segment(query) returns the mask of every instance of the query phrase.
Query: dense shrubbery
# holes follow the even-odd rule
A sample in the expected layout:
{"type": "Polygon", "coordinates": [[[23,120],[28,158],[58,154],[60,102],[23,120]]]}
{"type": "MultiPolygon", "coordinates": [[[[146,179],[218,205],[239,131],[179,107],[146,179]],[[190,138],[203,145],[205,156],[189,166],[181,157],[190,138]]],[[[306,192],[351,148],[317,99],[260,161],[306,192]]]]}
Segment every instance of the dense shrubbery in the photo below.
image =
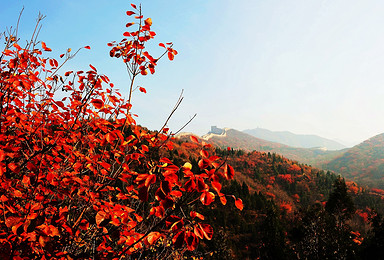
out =
{"type": "MultiPolygon", "coordinates": [[[[113,259],[145,257],[149,258],[180,257],[187,251],[194,251],[201,240],[212,238],[213,230],[197,210],[197,205],[210,205],[215,199],[226,205],[227,198],[232,200],[238,208],[242,209],[242,200],[222,194],[220,182],[224,179],[233,179],[234,170],[220,157],[209,155],[208,151],[209,145],[191,138],[199,146],[200,156],[197,166],[192,168],[187,159],[178,165],[162,155],[173,148],[168,131],[165,127],[158,132],[150,132],[138,126],[130,113],[135,77],[142,75],[153,74],[159,59],[165,54],[171,61],[177,53],[170,44],[158,44],[165,49],[160,58],[153,58],[145,49],[145,44],[156,35],[151,29],[152,19],[142,17],[141,7],[132,6],[134,10],[126,12],[128,16],[133,16],[138,30],[123,32],[125,37],[120,43],[112,42],[110,56],[122,59],[131,77],[128,101],[123,98],[106,75],[98,74],[97,69],[91,65],[88,71],[69,71],[59,75],[60,67],[74,56],[69,48],[61,57],[62,62],[46,56],[52,50],[43,42],[39,44],[36,33],[25,46],[20,46],[21,42],[16,35],[5,35],[5,45],[0,57],[0,251],[0,259],[50,258],[71,259],[113,259]],[[58,98],[61,92],[66,95],[62,100],[58,98]]],[[[142,93],[147,91],[143,88],[138,88],[142,93]]],[[[133,22],[126,25],[132,29],[133,22]]]]}

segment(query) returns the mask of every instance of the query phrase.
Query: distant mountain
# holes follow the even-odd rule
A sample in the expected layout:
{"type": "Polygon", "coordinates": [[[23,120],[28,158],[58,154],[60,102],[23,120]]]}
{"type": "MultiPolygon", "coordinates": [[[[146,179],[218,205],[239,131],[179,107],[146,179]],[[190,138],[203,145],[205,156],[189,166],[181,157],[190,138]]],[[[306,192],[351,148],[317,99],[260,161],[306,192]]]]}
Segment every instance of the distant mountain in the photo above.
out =
{"type": "Polygon", "coordinates": [[[324,138],[314,135],[302,135],[296,134],[286,131],[271,131],[266,129],[260,128],[256,128],[242,131],[244,132],[258,138],[287,145],[289,146],[303,148],[325,148],[328,150],[340,150],[346,148],[344,145],[332,140],[324,138]]]}
{"type": "Polygon", "coordinates": [[[345,151],[327,151],[326,149],[306,148],[297,148],[275,142],[264,140],[234,129],[224,128],[226,129],[212,128],[211,132],[203,136],[202,138],[222,148],[229,147],[236,149],[240,149],[248,151],[257,151],[275,153],[282,155],[285,157],[299,162],[320,167],[323,163],[328,161],[343,153],[345,151]]]}
{"type": "Polygon", "coordinates": [[[324,165],[325,168],[335,171],[352,180],[366,184],[372,187],[376,187],[384,188],[384,133],[373,137],[356,146],[352,147],[343,154],[324,165]]]}

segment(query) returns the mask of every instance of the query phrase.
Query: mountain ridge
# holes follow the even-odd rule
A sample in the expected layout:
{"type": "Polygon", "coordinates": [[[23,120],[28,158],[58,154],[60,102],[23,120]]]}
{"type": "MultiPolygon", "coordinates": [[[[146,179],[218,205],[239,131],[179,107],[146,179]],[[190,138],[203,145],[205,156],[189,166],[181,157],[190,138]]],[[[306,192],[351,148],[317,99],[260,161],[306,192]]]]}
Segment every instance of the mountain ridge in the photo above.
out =
{"type": "Polygon", "coordinates": [[[266,129],[257,127],[257,128],[244,130],[243,132],[264,140],[281,143],[292,147],[303,148],[314,148],[323,147],[329,150],[340,150],[348,147],[334,140],[328,139],[317,135],[309,134],[297,134],[287,131],[273,131],[266,129]]]}

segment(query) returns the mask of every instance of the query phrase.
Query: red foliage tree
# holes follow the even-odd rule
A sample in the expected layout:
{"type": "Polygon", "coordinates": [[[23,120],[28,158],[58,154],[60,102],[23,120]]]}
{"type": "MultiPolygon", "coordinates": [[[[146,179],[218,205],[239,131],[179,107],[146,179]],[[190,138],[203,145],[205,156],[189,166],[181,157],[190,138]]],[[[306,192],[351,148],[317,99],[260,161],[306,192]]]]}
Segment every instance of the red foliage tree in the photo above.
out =
{"type": "MultiPolygon", "coordinates": [[[[52,50],[43,42],[39,45],[35,35],[24,47],[20,47],[17,35],[7,35],[4,49],[0,58],[0,259],[46,258],[69,259],[118,259],[143,255],[158,258],[171,255],[175,257],[188,250],[196,250],[200,239],[211,239],[213,235],[212,227],[204,221],[204,216],[197,212],[199,205],[210,205],[217,197],[225,205],[227,196],[221,193],[221,179],[233,179],[233,168],[226,164],[225,159],[209,155],[204,144],[200,144],[196,138],[191,139],[200,145],[202,158],[195,169],[188,161],[181,167],[161,155],[172,147],[166,128],[156,132],[149,132],[137,125],[130,112],[134,81],[137,76],[154,72],[158,61],[164,54],[172,61],[177,53],[170,44],[160,44],[165,50],[162,56],[155,59],[145,49],[145,44],[156,35],[151,29],[152,20],[143,18],[140,7],[132,6],[134,10],[126,12],[128,16],[134,15],[138,30],[123,32],[126,37],[119,43],[112,42],[110,56],[123,59],[131,78],[128,101],[123,98],[106,75],[98,74],[97,69],[91,65],[88,71],[67,71],[61,76],[58,69],[73,56],[70,49],[61,56],[63,62],[42,56],[52,50]],[[61,99],[57,98],[62,90],[67,95],[61,99]]],[[[235,198],[236,206],[242,210],[242,201],[235,198]]],[[[128,28],[135,23],[127,23],[128,28]]]]}

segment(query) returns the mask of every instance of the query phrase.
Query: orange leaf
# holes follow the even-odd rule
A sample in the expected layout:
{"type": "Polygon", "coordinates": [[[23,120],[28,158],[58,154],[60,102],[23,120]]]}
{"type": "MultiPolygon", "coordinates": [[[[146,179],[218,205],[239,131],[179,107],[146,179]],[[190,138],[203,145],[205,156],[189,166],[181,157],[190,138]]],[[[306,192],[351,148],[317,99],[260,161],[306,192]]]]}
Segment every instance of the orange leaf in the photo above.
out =
{"type": "Polygon", "coordinates": [[[190,215],[192,219],[196,217],[202,220],[206,219],[205,218],[202,214],[199,213],[194,211],[192,211],[191,210],[190,215]]]}
{"type": "Polygon", "coordinates": [[[227,201],[225,194],[220,193],[219,195],[221,203],[223,204],[221,205],[226,205],[227,201]]]}
{"type": "Polygon", "coordinates": [[[152,232],[148,234],[147,239],[149,245],[152,245],[153,244],[162,236],[161,233],[157,232],[152,232]]]}
{"type": "Polygon", "coordinates": [[[243,203],[241,199],[239,197],[237,200],[236,198],[235,205],[239,210],[241,210],[243,209],[243,203]]]}
{"type": "Polygon", "coordinates": [[[146,18],[148,19],[144,20],[145,25],[150,26],[152,25],[152,19],[150,18],[146,18]]]}

